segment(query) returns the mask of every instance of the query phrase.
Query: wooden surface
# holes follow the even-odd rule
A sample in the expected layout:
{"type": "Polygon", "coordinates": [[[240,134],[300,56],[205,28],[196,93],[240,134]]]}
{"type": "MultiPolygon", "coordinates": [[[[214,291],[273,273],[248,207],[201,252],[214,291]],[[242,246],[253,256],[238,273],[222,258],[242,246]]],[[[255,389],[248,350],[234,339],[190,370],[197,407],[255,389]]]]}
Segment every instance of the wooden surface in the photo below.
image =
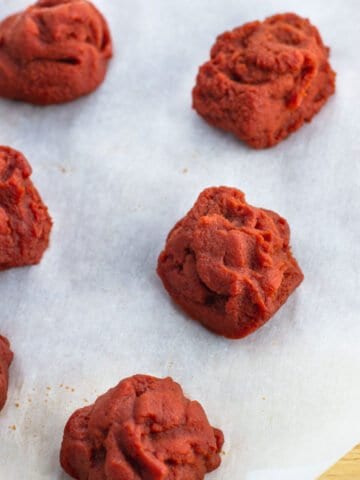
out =
{"type": "Polygon", "coordinates": [[[360,480],[360,445],[357,445],[353,450],[346,455],[330,469],[317,479],[319,480],[360,480]]]}

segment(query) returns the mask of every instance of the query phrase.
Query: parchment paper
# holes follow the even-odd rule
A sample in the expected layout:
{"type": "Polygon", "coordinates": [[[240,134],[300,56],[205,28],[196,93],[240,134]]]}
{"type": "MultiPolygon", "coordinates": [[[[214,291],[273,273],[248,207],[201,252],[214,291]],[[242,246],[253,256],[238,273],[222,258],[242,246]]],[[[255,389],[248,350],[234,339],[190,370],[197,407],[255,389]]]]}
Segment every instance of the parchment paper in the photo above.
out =
{"type": "MultiPolygon", "coordinates": [[[[171,377],[181,383],[188,395],[202,402],[213,425],[223,428],[226,439],[222,468],[207,477],[211,480],[311,480],[360,441],[360,297],[360,221],[360,121],[359,106],[360,84],[360,10],[358,0],[250,0],[97,0],[97,4],[110,21],[116,51],[105,83],[95,94],[73,103],[55,107],[41,108],[0,100],[0,143],[22,150],[34,168],[33,178],[54,219],[51,247],[38,267],[10,270],[0,274],[1,333],[9,337],[16,356],[11,371],[8,405],[0,415],[0,478],[8,480],[65,480],[57,459],[64,425],[73,410],[92,401],[123,378],[138,372],[171,377]],[[214,336],[173,306],[155,273],[156,261],[170,227],[191,207],[202,188],[220,184],[240,187],[252,204],[278,211],[291,225],[293,250],[305,274],[305,281],[278,314],[264,328],[244,340],[231,341],[214,336]],[[338,73],[337,92],[313,122],[274,149],[253,152],[231,136],[210,128],[191,109],[190,94],[199,65],[204,61],[217,34],[247,21],[290,10],[311,18],[332,50],[331,62],[338,73]]],[[[27,6],[26,0],[1,0],[1,17],[27,6]]]]}

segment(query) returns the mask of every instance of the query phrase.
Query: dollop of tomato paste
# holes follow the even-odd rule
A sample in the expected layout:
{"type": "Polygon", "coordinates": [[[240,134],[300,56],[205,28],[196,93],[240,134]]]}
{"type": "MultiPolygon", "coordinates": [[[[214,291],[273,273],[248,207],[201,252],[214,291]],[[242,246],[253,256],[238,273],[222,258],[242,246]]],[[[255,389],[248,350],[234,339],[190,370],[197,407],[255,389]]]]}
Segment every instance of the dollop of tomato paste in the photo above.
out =
{"type": "Polygon", "coordinates": [[[112,44],[108,26],[103,16],[90,2],[83,0],[41,0],[22,12],[13,15],[0,22],[0,96],[42,105],[66,102],[91,92],[101,84],[105,76],[109,59],[112,55],[112,44]]]}
{"type": "Polygon", "coordinates": [[[212,187],[203,191],[193,207],[182,220],[178,222],[168,235],[164,251],[160,254],[157,271],[172,299],[192,317],[214,332],[229,338],[241,338],[255,331],[271,318],[303,279],[303,275],[290,249],[290,230],[287,221],[274,212],[249,205],[246,201],[243,193],[235,188],[223,187],[212,187]]]}
{"type": "Polygon", "coordinates": [[[30,178],[32,170],[28,162],[21,153],[8,147],[0,146],[0,270],[39,263],[48,245],[52,222],[47,209],[30,178]]]}
{"type": "Polygon", "coordinates": [[[11,363],[13,359],[13,354],[10,349],[10,345],[8,340],[4,337],[0,335],[0,412],[6,403],[8,387],[9,375],[9,368],[11,363]]]}
{"type": "Polygon", "coordinates": [[[219,36],[211,50],[211,59],[200,67],[193,93],[193,107],[211,125],[233,133],[252,147],[260,149],[273,146],[301,127],[304,122],[309,122],[320,109],[335,90],[335,74],[328,61],[329,49],[324,45],[318,30],[309,21],[293,13],[271,16],[262,22],[256,21],[227,32],[219,36]]]}
{"type": "Polygon", "coordinates": [[[161,379],[144,375],[136,375],[120,382],[117,386],[98,398],[94,404],[76,411],[70,418],[65,428],[60,457],[61,464],[66,472],[75,479],[84,480],[96,479],[115,480],[202,480],[207,472],[214,471],[220,464],[220,451],[223,444],[223,435],[221,431],[210,426],[205,413],[200,404],[185,397],[180,386],[170,378],[161,379]]]}

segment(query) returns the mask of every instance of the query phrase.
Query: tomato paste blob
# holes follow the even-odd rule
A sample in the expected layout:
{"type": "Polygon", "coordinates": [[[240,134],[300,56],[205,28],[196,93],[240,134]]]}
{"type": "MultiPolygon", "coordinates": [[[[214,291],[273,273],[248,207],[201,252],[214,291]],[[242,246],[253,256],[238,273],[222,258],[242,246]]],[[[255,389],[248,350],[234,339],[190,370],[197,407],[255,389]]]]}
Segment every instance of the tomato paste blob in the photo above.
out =
{"type": "Polygon", "coordinates": [[[11,363],[13,359],[13,354],[10,349],[10,345],[8,340],[4,337],[0,335],[0,412],[5,404],[7,399],[7,395],[9,378],[9,368],[11,363]]]}
{"type": "Polygon", "coordinates": [[[47,208],[33,184],[30,178],[32,171],[31,167],[26,159],[20,152],[8,147],[0,146],[0,270],[39,263],[49,244],[49,237],[52,226],[52,222],[47,208]]]}
{"type": "Polygon", "coordinates": [[[335,74],[328,61],[329,49],[324,45],[318,30],[309,21],[295,14],[290,13],[271,16],[262,22],[257,21],[249,23],[219,36],[211,50],[210,60],[200,67],[193,93],[193,107],[207,122],[214,126],[230,132],[251,146],[258,149],[275,145],[297,130],[306,122],[310,122],[313,117],[335,91],[335,74]]]}
{"type": "Polygon", "coordinates": [[[75,479],[84,480],[98,479],[115,480],[202,480],[207,472],[215,470],[220,464],[220,453],[223,443],[223,435],[221,431],[210,426],[204,410],[198,402],[187,399],[180,386],[170,378],[161,379],[144,375],[135,375],[120,382],[117,386],[98,398],[94,404],[77,410],[70,418],[65,428],[60,457],[61,464],[65,471],[75,479]]]}
{"type": "Polygon", "coordinates": [[[237,189],[228,187],[212,187],[203,191],[193,207],[174,227],[168,235],[165,247],[159,258],[157,271],[166,289],[174,301],[190,316],[215,333],[230,338],[241,338],[255,331],[271,318],[303,280],[303,275],[291,251],[290,244],[290,231],[287,221],[274,212],[252,206],[246,202],[245,195],[237,189]]]}
{"type": "Polygon", "coordinates": [[[103,82],[106,73],[108,62],[112,55],[112,42],[107,22],[100,12],[87,0],[41,0],[24,10],[3,20],[0,25],[0,96],[41,105],[61,103],[73,100],[94,90],[103,82]]]}

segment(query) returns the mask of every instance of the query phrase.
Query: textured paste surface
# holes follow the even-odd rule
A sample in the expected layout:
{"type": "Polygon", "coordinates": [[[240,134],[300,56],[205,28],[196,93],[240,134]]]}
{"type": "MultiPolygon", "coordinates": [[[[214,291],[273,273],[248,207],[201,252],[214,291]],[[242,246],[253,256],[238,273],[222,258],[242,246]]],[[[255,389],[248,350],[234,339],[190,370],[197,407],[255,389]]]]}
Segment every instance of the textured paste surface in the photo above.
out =
{"type": "Polygon", "coordinates": [[[101,14],[90,2],[83,0],[41,0],[24,11],[6,18],[0,25],[0,96],[42,105],[66,102],[89,93],[98,87],[105,77],[108,62],[112,55],[111,39],[107,23],[101,14]]]}
{"type": "Polygon", "coordinates": [[[202,480],[206,473],[216,469],[220,464],[220,452],[223,442],[222,432],[210,426],[204,411],[198,402],[188,400],[184,395],[180,386],[170,378],[160,379],[142,375],[137,375],[120,382],[117,386],[98,398],[95,404],[76,411],[70,418],[65,428],[60,458],[62,466],[68,474],[77,479],[84,480],[202,480]]]}
{"type": "Polygon", "coordinates": [[[279,308],[303,279],[303,275],[291,252],[289,244],[290,232],[287,222],[277,214],[271,211],[253,207],[246,202],[244,194],[234,188],[222,187],[217,188],[213,187],[202,192],[194,206],[183,219],[178,222],[168,235],[166,245],[158,260],[158,273],[165,287],[175,302],[179,305],[192,317],[214,332],[230,338],[241,338],[261,327],[279,308]]]}
{"type": "Polygon", "coordinates": [[[35,264],[39,263],[45,250],[48,246],[52,222],[47,209],[37,191],[30,180],[31,168],[24,156],[19,152],[7,147],[0,147],[0,270],[15,267],[35,264]]]}
{"type": "Polygon", "coordinates": [[[335,75],[328,62],[329,50],[323,43],[318,30],[308,20],[291,13],[271,17],[262,22],[255,21],[220,35],[212,48],[210,60],[200,67],[196,85],[193,91],[193,106],[202,117],[215,127],[231,132],[254,148],[263,148],[273,146],[301,127],[304,122],[309,122],[335,90],[335,75]]]}
{"type": "Polygon", "coordinates": [[[8,382],[9,376],[8,371],[13,358],[13,354],[10,349],[10,345],[7,339],[0,335],[0,412],[6,403],[8,387],[8,382]]]}

